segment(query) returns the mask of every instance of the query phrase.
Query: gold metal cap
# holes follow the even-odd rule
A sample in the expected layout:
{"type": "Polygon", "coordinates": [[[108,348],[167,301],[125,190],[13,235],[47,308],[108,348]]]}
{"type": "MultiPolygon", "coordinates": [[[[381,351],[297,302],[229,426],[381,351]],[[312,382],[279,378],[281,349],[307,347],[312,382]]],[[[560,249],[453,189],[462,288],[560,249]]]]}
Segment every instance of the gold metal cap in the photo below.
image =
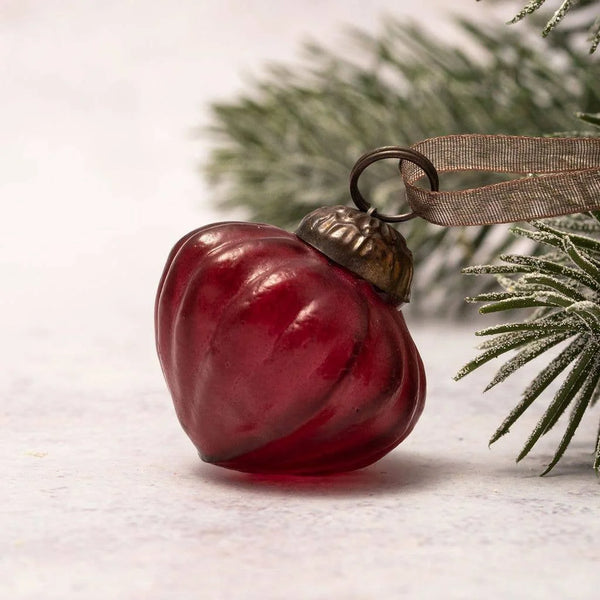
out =
{"type": "Polygon", "coordinates": [[[386,223],[364,212],[345,206],[322,207],[308,214],[301,222],[296,232],[298,237],[324,254],[330,259],[363,278],[388,295],[395,304],[409,302],[413,268],[412,255],[400,233],[386,223]]]}

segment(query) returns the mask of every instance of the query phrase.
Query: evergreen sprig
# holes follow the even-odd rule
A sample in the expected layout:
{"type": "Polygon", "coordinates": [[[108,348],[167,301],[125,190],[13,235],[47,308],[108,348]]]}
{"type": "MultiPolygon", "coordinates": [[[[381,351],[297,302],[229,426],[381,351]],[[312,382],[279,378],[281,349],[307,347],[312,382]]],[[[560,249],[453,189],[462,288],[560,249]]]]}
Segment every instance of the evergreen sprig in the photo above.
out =
{"type": "MultiPolygon", "coordinates": [[[[356,159],[367,150],[386,145],[408,146],[427,137],[456,133],[497,133],[521,135],[539,135],[576,129],[575,111],[594,112],[600,104],[600,65],[568,46],[550,51],[550,57],[536,49],[532,37],[508,28],[484,28],[464,20],[458,24],[468,42],[453,46],[418,27],[390,18],[376,36],[357,29],[349,33],[346,43],[353,56],[315,44],[305,47],[305,62],[299,67],[274,66],[237,100],[213,104],[210,132],[216,144],[203,170],[215,187],[217,202],[223,207],[246,207],[252,220],[293,228],[306,213],[320,206],[349,203],[348,175],[356,159]],[[470,42],[473,52],[463,50],[470,42]]],[[[518,249],[505,227],[439,228],[417,218],[399,227],[413,252],[418,273],[414,283],[411,310],[451,314],[464,310],[463,297],[485,289],[472,287],[456,274],[467,264],[490,261],[500,253],[518,249]]],[[[361,192],[384,212],[402,212],[401,184],[396,165],[376,163],[361,176],[361,192]]],[[[444,176],[443,187],[477,186],[490,181],[482,177],[456,180],[444,176]]],[[[487,285],[478,281],[470,285],[487,285]]]]}
{"type": "MultiPolygon", "coordinates": [[[[600,394],[600,214],[596,212],[531,223],[534,229],[517,226],[511,230],[514,235],[531,239],[547,248],[547,252],[538,257],[503,254],[500,258],[505,264],[470,267],[463,271],[468,274],[493,274],[503,291],[477,295],[468,301],[484,303],[479,310],[483,313],[502,312],[509,309],[534,309],[523,321],[495,325],[477,332],[481,336],[492,336],[481,345],[482,353],[462,368],[456,376],[458,380],[491,360],[512,351],[517,352],[503,364],[485,390],[492,388],[538,356],[561,344],[562,349],[535,378],[525,390],[520,402],[513,409],[491,438],[490,445],[502,437],[553,381],[566,371],[566,376],[518,456],[517,462],[526,456],[540,438],[554,427],[564,413],[570,408],[570,417],[553,459],[542,474],[548,473],[558,462],[567,448],[586,411],[596,403],[600,394]]],[[[600,472],[600,430],[596,441],[593,468],[600,472]]]]}

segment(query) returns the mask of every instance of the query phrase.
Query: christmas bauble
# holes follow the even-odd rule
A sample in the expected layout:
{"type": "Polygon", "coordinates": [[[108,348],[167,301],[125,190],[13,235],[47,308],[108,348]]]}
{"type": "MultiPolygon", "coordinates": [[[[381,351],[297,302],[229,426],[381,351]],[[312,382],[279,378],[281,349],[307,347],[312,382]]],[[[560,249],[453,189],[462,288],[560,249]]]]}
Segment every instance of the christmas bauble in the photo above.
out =
{"type": "Polygon", "coordinates": [[[180,423],[204,461],[245,472],[300,474],[323,474],[357,469],[373,463],[398,445],[412,430],[424,407],[425,379],[422,362],[397,305],[407,297],[412,272],[406,247],[395,229],[365,213],[341,206],[308,215],[296,234],[269,225],[237,222],[216,223],[193,231],[179,241],[170,254],[158,289],[155,314],[157,350],[180,423]]]}

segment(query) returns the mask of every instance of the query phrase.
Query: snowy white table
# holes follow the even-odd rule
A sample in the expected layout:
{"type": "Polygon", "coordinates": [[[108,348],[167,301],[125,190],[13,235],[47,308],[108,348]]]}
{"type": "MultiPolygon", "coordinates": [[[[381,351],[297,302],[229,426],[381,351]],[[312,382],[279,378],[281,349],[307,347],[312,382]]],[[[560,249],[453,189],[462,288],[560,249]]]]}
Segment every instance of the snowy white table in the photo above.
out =
{"type": "Polygon", "coordinates": [[[118,599],[204,598],[285,599],[474,598],[596,598],[600,583],[598,480],[590,468],[593,421],[589,419],[561,464],[546,478],[537,477],[553,448],[549,442],[518,466],[513,461],[527,427],[515,427],[511,435],[488,451],[485,441],[516,399],[522,380],[509,383],[493,395],[481,395],[485,377],[478,374],[461,383],[451,382],[451,374],[474,352],[471,328],[411,325],[429,371],[429,397],[423,418],[411,436],[387,457],[366,470],[325,478],[280,479],[239,474],[201,463],[176,419],[153,352],[150,324],[127,342],[106,336],[85,354],[60,351],[60,339],[44,339],[40,331],[29,341],[31,378],[15,369],[3,403],[3,502],[1,512],[0,598],[118,599]]]}

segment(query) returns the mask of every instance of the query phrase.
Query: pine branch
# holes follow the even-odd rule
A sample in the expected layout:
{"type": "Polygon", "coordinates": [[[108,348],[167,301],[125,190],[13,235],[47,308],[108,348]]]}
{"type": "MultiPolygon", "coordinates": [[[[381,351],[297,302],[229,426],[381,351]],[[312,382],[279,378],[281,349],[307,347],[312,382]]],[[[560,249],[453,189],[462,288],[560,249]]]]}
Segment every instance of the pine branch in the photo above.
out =
{"type": "MultiPolygon", "coordinates": [[[[486,344],[486,351],[460,370],[456,378],[463,377],[492,358],[516,349],[518,353],[503,364],[487,387],[486,391],[504,380],[523,366],[552,348],[570,339],[570,343],[544,368],[526,389],[522,398],[491,438],[490,445],[502,437],[553,381],[572,364],[570,370],[517,457],[518,462],[529,453],[541,437],[553,428],[571,406],[571,416],[553,459],[542,474],[546,474],[555,467],[565,452],[586,411],[595,404],[600,394],[600,229],[597,214],[590,213],[569,219],[561,218],[533,223],[534,231],[519,227],[512,228],[513,235],[529,237],[549,246],[549,252],[541,257],[506,255],[501,258],[510,265],[490,265],[465,269],[468,274],[501,274],[499,281],[504,291],[482,295],[468,300],[481,302],[496,301],[480,308],[480,312],[501,311],[511,308],[528,308],[536,305],[539,309],[522,322],[499,324],[480,331],[477,335],[492,336],[486,344]],[[580,231],[595,232],[597,236],[581,235],[580,231]]],[[[596,439],[594,469],[600,470],[600,441],[596,439]]]]}

